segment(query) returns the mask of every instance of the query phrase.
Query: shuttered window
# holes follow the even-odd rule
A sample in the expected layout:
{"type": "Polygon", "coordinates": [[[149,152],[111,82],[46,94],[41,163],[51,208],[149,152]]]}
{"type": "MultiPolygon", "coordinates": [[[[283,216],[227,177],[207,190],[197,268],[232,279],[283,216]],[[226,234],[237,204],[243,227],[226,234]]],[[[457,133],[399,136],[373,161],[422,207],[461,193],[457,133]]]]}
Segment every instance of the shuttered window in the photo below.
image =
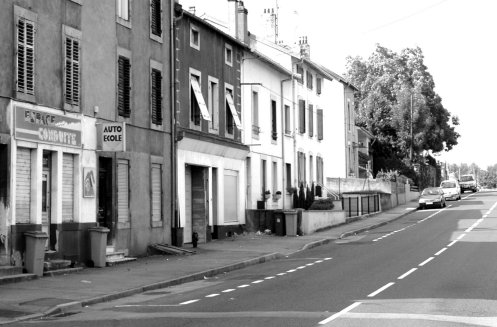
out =
{"type": "Polygon", "coordinates": [[[161,0],[150,0],[151,12],[150,10],[151,29],[151,33],[156,36],[160,37],[162,33],[161,16],[161,0]]]}
{"type": "Polygon", "coordinates": [[[117,176],[117,205],[118,225],[121,227],[128,227],[129,221],[129,161],[122,159],[118,159],[117,176]]]}
{"type": "Polygon", "coordinates": [[[277,126],[277,105],[276,101],[272,100],[271,101],[271,122],[272,140],[275,141],[276,141],[278,137],[277,126]]]}
{"type": "Polygon", "coordinates": [[[79,107],[80,103],[80,41],[74,38],[66,36],[65,39],[65,45],[64,88],[65,96],[64,94],[65,103],[71,107],[79,107]]]}
{"type": "Polygon", "coordinates": [[[310,137],[313,137],[314,135],[314,118],[313,105],[309,104],[308,112],[309,122],[309,132],[308,132],[310,137]]]}
{"type": "Polygon", "coordinates": [[[152,222],[153,226],[156,226],[156,223],[162,221],[162,168],[160,164],[151,164],[151,198],[152,218],[152,222]]]}
{"type": "Polygon", "coordinates": [[[296,80],[301,84],[303,84],[304,72],[304,70],[302,66],[301,65],[297,65],[296,70],[298,75],[299,73],[300,77],[296,80]]]}
{"type": "Polygon", "coordinates": [[[161,71],[156,69],[152,69],[151,74],[151,101],[152,119],[152,123],[156,125],[161,125],[162,123],[162,76],[161,71]]]}
{"type": "Polygon", "coordinates": [[[18,17],[17,24],[17,36],[16,81],[17,82],[16,91],[30,95],[34,95],[35,79],[35,23],[22,17],[18,17]]]}
{"type": "Polygon", "coordinates": [[[317,177],[316,179],[318,184],[320,185],[324,185],[323,170],[323,158],[318,156],[317,158],[316,156],[316,171],[317,177]]]}
{"type": "Polygon", "coordinates": [[[321,94],[322,90],[322,78],[318,78],[320,77],[316,78],[316,92],[318,95],[321,94]]]}
{"type": "Polygon", "coordinates": [[[305,186],[306,163],[305,156],[306,155],[302,152],[298,152],[297,156],[298,160],[298,168],[297,166],[298,172],[298,184],[304,183],[305,186]]]}
{"type": "Polygon", "coordinates": [[[313,76],[311,72],[309,71],[307,71],[306,74],[306,78],[307,88],[312,90],[313,88],[313,76]]]}
{"type": "Polygon", "coordinates": [[[299,132],[303,134],[306,130],[305,113],[305,101],[303,100],[299,100],[299,132]]]}
{"type": "Polygon", "coordinates": [[[26,148],[17,148],[16,165],[16,208],[15,215],[17,224],[26,223],[30,223],[30,213],[31,191],[31,150],[26,148]]]}
{"type": "Polygon", "coordinates": [[[63,156],[62,186],[62,222],[74,222],[74,157],[72,154],[68,154],[64,153],[63,156]]]}
{"type": "Polygon", "coordinates": [[[118,61],[118,111],[119,115],[126,118],[130,117],[131,106],[131,101],[130,97],[131,93],[131,68],[130,59],[123,56],[119,56],[118,61]]]}
{"type": "Polygon", "coordinates": [[[318,136],[318,140],[323,140],[323,110],[321,109],[317,109],[317,126],[318,132],[317,130],[318,136]]]}

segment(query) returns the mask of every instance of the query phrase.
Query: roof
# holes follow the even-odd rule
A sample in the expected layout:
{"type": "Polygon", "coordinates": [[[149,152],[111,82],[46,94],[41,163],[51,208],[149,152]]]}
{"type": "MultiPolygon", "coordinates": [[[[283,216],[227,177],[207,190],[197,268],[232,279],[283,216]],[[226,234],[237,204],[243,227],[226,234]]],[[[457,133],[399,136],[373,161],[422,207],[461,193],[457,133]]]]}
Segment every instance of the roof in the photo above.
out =
{"type": "Polygon", "coordinates": [[[292,76],[292,72],[281,65],[275,61],[271,59],[263,54],[257,51],[252,49],[250,52],[256,56],[256,57],[262,61],[263,61],[272,66],[277,70],[282,73],[289,76],[292,76]]]}
{"type": "Polygon", "coordinates": [[[326,77],[327,77],[331,80],[335,79],[336,80],[340,82],[349,86],[355,90],[358,91],[359,89],[347,79],[338,74],[323,66],[310,60],[304,58],[304,62],[320,72],[326,77]]]}

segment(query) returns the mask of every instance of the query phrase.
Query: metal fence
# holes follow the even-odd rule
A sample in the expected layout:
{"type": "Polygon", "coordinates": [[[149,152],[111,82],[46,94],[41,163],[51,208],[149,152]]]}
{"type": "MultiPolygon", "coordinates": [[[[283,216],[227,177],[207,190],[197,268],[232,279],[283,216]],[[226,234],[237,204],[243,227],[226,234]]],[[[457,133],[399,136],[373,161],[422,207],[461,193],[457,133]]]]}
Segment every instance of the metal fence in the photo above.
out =
{"type": "Polygon", "coordinates": [[[346,214],[346,217],[353,217],[372,213],[380,211],[380,198],[378,194],[373,194],[371,195],[365,195],[349,196],[342,198],[342,207],[346,214]]]}

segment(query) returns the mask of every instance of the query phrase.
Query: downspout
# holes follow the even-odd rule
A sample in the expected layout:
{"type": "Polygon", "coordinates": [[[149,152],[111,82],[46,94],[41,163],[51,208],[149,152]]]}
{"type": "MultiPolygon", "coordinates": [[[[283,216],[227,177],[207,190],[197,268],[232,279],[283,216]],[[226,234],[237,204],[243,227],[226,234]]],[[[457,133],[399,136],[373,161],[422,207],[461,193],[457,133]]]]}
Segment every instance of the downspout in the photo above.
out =
{"type": "Polygon", "coordinates": [[[291,80],[293,87],[294,76],[292,72],[291,78],[282,80],[281,79],[280,92],[281,117],[281,138],[282,160],[282,209],[285,209],[285,204],[286,194],[285,190],[286,180],[286,174],[285,151],[285,128],[284,130],[285,122],[284,97],[283,92],[284,94],[283,83],[291,80]]]}

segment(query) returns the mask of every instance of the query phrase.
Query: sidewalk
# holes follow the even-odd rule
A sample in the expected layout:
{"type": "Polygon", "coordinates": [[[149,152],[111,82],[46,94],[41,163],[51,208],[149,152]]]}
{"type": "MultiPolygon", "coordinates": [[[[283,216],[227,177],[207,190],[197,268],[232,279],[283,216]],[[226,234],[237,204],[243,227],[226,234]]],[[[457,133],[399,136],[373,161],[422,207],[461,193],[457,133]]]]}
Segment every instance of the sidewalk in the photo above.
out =
{"type": "Polygon", "coordinates": [[[0,285],[0,325],[65,312],[75,308],[120,298],[150,290],[181,284],[260,263],[273,260],[345,237],[382,226],[415,210],[418,202],[412,201],[404,205],[376,214],[365,217],[351,223],[334,227],[325,231],[299,237],[283,237],[252,234],[198,245],[195,255],[185,256],[159,255],[141,258],[136,261],[105,268],[88,268],[74,273],[9,284],[0,285]]]}

